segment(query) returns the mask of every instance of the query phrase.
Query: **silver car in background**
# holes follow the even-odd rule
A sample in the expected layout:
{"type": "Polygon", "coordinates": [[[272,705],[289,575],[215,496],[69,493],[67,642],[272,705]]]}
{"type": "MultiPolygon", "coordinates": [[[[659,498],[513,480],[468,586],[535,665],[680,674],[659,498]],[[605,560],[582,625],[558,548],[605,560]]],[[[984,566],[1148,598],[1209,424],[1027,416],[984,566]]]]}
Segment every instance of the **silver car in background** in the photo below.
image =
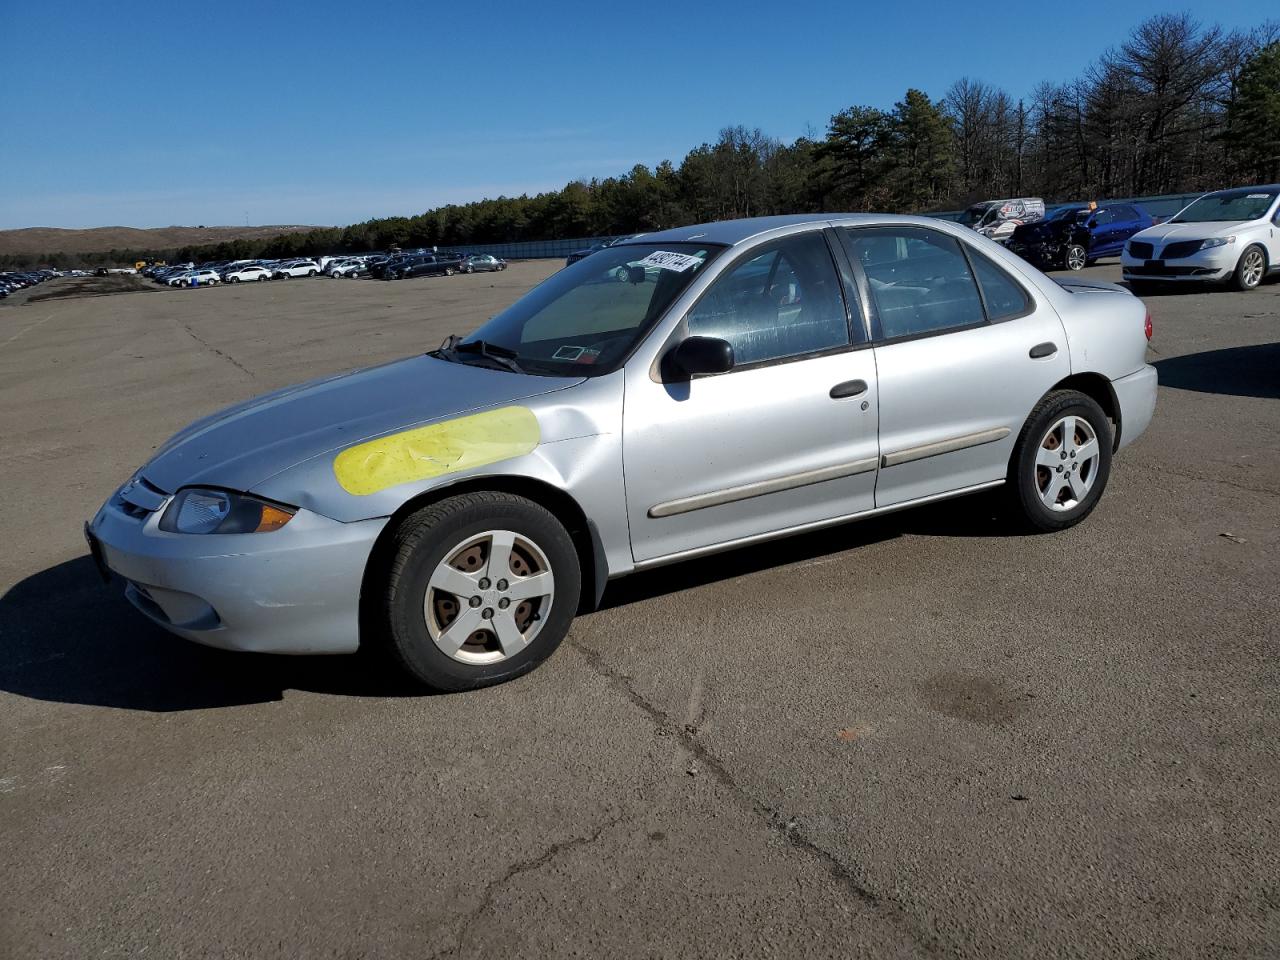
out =
{"type": "Polygon", "coordinates": [[[124,578],[129,599],[147,616],[180,636],[219,647],[285,653],[346,653],[376,645],[425,686],[456,691],[501,681],[530,670],[555,650],[578,610],[596,604],[610,578],[755,542],[1005,485],[1014,516],[1034,530],[1058,530],[1082,521],[1102,496],[1114,452],[1142,434],[1154,411],[1157,374],[1145,361],[1151,322],[1142,302],[1114,284],[1051,280],[1003,248],[963,227],[921,217],[812,215],[723,222],[670,230],[607,247],[558,272],[475,332],[424,355],[275,392],[196,422],[164,444],[86,525],[91,549],[102,565],[124,578]]]}

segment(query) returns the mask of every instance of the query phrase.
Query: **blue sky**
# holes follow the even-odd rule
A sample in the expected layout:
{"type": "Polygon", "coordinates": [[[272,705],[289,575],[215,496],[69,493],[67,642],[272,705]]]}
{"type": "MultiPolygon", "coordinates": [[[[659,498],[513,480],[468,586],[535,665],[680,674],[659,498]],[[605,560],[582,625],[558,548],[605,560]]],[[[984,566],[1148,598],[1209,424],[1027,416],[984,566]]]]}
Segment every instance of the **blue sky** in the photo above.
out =
{"type": "Polygon", "coordinates": [[[635,3],[396,2],[220,3],[188,6],[63,2],[54,7],[0,0],[0,101],[9,107],[0,135],[0,227],[204,224],[345,224],[379,216],[417,213],[438,204],[557,188],[570,180],[623,173],[637,162],[675,161],[726,125],[743,124],[786,140],[824,127],[831,114],[854,103],[888,107],[913,85],[937,97],[965,74],[1024,96],[1040,81],[1071,79],[1145,17],[1168,9],[1187,10],[1202,20],[1245,29],[1263,21],[1266,4],[1243,2],[1030,4],[986,2],[655,2],[635,3]]]}

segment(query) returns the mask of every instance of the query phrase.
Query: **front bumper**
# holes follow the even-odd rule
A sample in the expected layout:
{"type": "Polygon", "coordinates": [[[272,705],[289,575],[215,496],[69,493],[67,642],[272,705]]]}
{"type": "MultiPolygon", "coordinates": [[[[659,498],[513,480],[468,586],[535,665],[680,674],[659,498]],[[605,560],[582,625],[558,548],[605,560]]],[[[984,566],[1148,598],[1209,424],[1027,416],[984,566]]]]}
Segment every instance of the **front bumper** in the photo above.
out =
{"type": "Polygon", "coordinates": [[[1152,419],[1157,398],[1158,376],[1155,367],[1145,364],[1140,370],[1112,382],[1120,413],[1119,433],[1117,449],[1128,445],[1146,430],[1152,419]]]}
{"type": "Polygon", "coordinates": [[[303,509],[282,529],[264,534],[190,535],[162,532],[157,525],[168,501],[145,516],[115,495],[100,510],[86,529],[105,567],[126,580],[126,597],[144,614],[169,631],[190,640],[222,649],[291,654],[348,653],[358,649],[360,588],[367,561],[386,518],[344,524],[303,509]]]}
{"type": "Polygon", "coordinates": [[[1007,245],[1008,249],[1028,262],[1037,265],[1049,265],[1059,267],[1063,266],[1065,255],[1065,246],[1061,241],[1053,240],[1052,241],[1022,242],[1009,241],[1007,245]]]}
{"type": "Polygon", "coordinates": [[[1217,282],[1227,279],[1235,269],[1238,252],[1236,245],[1232,244],[1200,251],[1188,257],[1173,259],[1141,260],[1133,257],[1126,246],[1122,254],[1121,263],[1124,278],[1132,280],[1154,280],[1176,282],[1217,282]]]}

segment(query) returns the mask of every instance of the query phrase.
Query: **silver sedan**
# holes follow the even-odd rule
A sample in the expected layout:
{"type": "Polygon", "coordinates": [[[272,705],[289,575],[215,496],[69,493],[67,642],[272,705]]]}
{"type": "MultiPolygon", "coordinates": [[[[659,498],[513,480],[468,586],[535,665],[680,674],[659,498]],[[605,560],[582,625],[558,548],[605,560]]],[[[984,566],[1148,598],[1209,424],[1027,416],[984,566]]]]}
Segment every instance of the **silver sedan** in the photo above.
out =
{"type": "Polygon", "coordinates": [[[172,438],[109,499],[86,528],[91,550],[143,614],[182,637],[223,648],[284,653],[344,653],[375,645],[425,686],[454,691],[499,682],[529,671],[556,650],[577,612],[598,602],[610,578],[739,546],[1003,485],[1011,517],[1033,530],[1056,531],[1085,519],[1104,492],[1114,452],[1143,434],[1155,409],[1156,373],[1144,360],[1151,322],[1142,302],[1113,284],[1053,280],[973,231],[926,218],[844,215],[765,218],[679,228],[608,247],[557,273],[476,331],[425,355],[278,391],[198,421],[172,438]]]}

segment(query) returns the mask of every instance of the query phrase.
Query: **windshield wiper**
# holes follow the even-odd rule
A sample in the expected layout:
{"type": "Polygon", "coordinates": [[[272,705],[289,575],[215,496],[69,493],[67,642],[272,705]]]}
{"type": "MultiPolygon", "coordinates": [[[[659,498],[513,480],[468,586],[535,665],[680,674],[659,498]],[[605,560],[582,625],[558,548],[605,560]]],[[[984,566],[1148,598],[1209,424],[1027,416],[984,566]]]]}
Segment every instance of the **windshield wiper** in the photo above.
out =
{"type": "Polygon", "coordinates": [[[458,355],[463,353],[477,355],[501,367],[518,374],[528,373],[519,364],[516,359],[518,355],[514,350],[482,340],[476,340],[464,342],[456,334],[451,334],[436,352],[444,359],[459,360],[458,355]]]}

